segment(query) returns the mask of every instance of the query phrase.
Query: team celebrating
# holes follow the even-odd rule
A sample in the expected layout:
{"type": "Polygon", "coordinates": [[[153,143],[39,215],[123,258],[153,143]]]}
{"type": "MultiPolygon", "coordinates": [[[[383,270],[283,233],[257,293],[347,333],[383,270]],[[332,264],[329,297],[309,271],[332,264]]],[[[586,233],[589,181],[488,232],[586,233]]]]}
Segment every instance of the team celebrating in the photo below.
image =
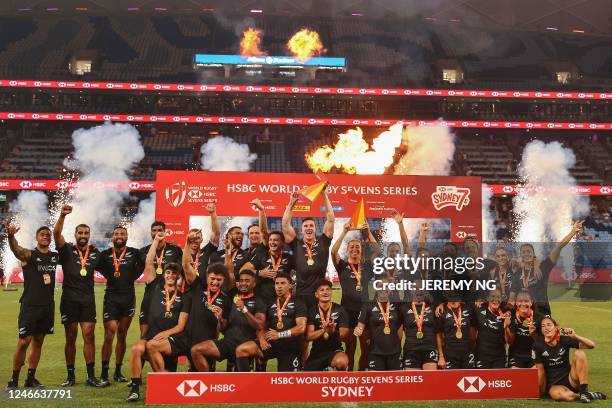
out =
{"type": "MultiPolygon", "coordinates": [[[[140,400],[142,367],[147,361],[155,372],[176,371],[180,355],[188,358],[190,371],[215,371],[217,362],[226,361],[228,372],[266,371],[268,360],[277,359],[277,371],[421,370],[487,368],[537,368],[542,394],[555,400],[588,402],[607,398],[603,393],[588,391],[588,362],[584,349],[595,348],[594,342],[555,322],[546,293],[548,278],[563,249],[583,227],[578,221],[567,235],[543,260],[537,259],[533,246],[523,243],[517,260],[512,260],[505,246],[495,250],[495,261],[486,258],[485,269],[458,274],[451,270],[387,270],[375,278],[391,282],[403,280],[490,278],[498,283],[496,289],[483,293],[372,290],[372,260],[383,252],[367,223],[360,225],[347,224],[332,247],[335,216],[327,194],[322,192],[327,216],[320,235],[314,218],[301,219],[301,238],[291,224],[298,194],[293,193],[283,215],[281,231],[269,231],[263,204],[257,199],[250,202],[259,212],[259,222],[247,229],[249,248],[243,249],[243,230],[232,226],[223,238],[214,203],[206,206],[211,218],[210,238],[204,246],[202,230],[190,230],[183,249],[167,241],[164,222],[156,221],[151,226],[151,244],[141,249],[129,247],[127,229],[119,226],[113,229],[110,248],[101,252],[89,243],[91,231],[86,224],[78,224],[74,231],[74,243],[67,242],[62,232],[73,207],[63,206],[53,230],[41,226],[36,233],[36,248],[22,249],[14,237],[19,228],[8,226],[9,246],[23,267],[24,286],[18,322],[19,338],[13,361],[13,373],[6,389],[16,389],[29,347],[26,387],[44,387],[35,377],[45,336],[54,332],[54,295],[56,266],[61,265],[64,277],[60,306],[61,321],[64,326],[67,377],[62,386],[75,386],[76,342],[80,326],[87,374],[85,385],[95,387],[110,386],[109,368],[115,342],[113,382],[127,382],[122,365],[127,348],[126,337],[137,308],[134,282],[144,273],[146,285],[139,311],[140,337],[130,350],[130,389],[127,402],[140,400]],[[95,372],[95,344],[96,306],[94,294],[94,270],[107,279],[103,305],[104,338],[101,353],[102,367],[98,378],[95,372]],[[340,304],[332,302],[333,284],[325,277],[330,256],[339,278],[342,295],[340,304]],[[359,237],[345,240],[351,229],[359,231],[359,237]],[[346,259],[340,255],[341,244],[346,243],[346,259]],[[362,353],[355,362],[357,343],[362,353]],[[53,238],[57,252],[49,250],[53,238]]],[[[400,212],[394,211],[402,242],[389,244],[384,254],[390,258],[402,253],[413,256],[400,212]]],[[[429,227],[425,223],[421,227],[416,257],[433,255],[425,242],[429,227]]],[[[478,257],[481,251],[477,241],[467,238],[461,247],[466,257],[478,257]]],[[[449,242],[442,250],[442,255],[458,256],[458,247],[449,242]]]]}

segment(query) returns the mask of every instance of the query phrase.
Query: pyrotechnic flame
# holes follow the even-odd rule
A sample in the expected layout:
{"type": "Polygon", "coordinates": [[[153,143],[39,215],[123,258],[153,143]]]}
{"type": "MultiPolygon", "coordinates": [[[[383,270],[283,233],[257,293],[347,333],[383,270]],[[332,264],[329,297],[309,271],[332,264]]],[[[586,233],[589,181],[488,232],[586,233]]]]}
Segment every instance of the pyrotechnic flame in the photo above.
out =
{"type": "Polygon", "coordinates": [[[319,148],[311,154],[306,154],[306,160],[309,166],[315,171],[320,170],[324,172],[328,172],[335,167],[348,174],[383,174],[386,168],[393,163],[393,157],[396,148],[400,146],[402,139],[403,124],[399,122],[380,134],[372,143],[371,148],[363,136],[361,128],[349,129],[346,133],[338,134],[339,138],[334,147],[326,146],[319,148]]]}
{"type": "Polygon", "coordinates": [[[312,31],[306,28],[303,28],[292,36],[287,45],[289,52],[297,58],[301,62],[316,55],[320,55],[326,51],[321,40],[319,35],[316,31],[312,31]]]}
{"type": "Polygon", "coordinates": [[[243,37],[240,43],[240,52],[241,56],[263,56],[268,54],[264,51],[260,50],[261,38],[261,31],[254,28],[248,28],[243,31],[243,37]]]}

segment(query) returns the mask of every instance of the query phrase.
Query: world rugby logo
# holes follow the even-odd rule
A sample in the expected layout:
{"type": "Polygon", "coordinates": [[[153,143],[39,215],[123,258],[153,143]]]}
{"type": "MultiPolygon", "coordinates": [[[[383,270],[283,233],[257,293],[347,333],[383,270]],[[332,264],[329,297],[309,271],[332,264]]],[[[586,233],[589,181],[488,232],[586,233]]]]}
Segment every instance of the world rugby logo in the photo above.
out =
{"type": "Polygon", "coordinates": [[[165,192],[165,197],[169,205],[176,208],[183,204],[185,200],[187,191],[187,187],[185,181],[181,181],[175,183],[170,186],[166,187],[165,192]]]}
{"type": "Polygon", "coordinates": [[[454,186],[437,186],[435,192],[431,196],[433,205],[436,210],[440,210],[447,207],[454,207],[458,211],[462,211],[464,207],[470,203],[470,199],[469,198],[471,190],[469,188],[465,188],[454,186]]]}

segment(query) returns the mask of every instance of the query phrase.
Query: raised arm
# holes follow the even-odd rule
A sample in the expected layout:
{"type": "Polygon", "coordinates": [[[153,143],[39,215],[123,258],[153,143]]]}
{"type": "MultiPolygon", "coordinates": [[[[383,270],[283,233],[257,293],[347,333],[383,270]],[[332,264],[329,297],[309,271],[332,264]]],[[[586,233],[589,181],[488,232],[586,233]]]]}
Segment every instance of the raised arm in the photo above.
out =
{"type": "Polygon", "coordinates": [[[322,195],[325,203],[326,211],[326,221],[323,228],[323,232],[329,239],[333,238],[335,217],[333,210],[333,207],[325,190],[323,190],[322,195]]]}
{"type": "Polygon", "coordinates": [[[28,249],[22,248],[18,243],[14,235],[19,231],[20,228],[10,225],[7,228],[9,246],[15,257],[23,263],[27,263],[31,257],[31,251],[28,249]]]}
{"type": "Polygon", "coordinates": [[[268,247],[268,241],[269,233],[267,223],[267,217],[265,212],[265,208],[259,199],[253,199],[250,203],[257,208],[259,214],[258,219],[262,242],[264,246],[268,247]]]}
{"type": "Polygon", "coordinates": [[[339,254],[339,250],[348,232],[352,227],[352,225],[350,222],[345,224],[341,234],[337,239],[331,249],[332,260],[334,264],[338,264],[341,259],[339,254]]]}
{"type": "Polygon", "coordinates": [[[420,227],[419,235],[418,240],[418,244],[419,248],[425,248],[426,246],[426,239],[427,233],[429,229],[429,223],[422,223],[420,227]]]}
{"type": "Polygon", "coordinates": [[[211,234],[209,242],[218,247],[221,233],[221,229],[219,219],[216,210],[216,205],[213,203],[209,203],[206,208],[210,214],[211,220],[211,234]]]}
{"type": "Polygon", "coordinates": [[[573,225],[571,230],[553,249],[549,255],[549,258],[555,263],[559,260],[560,254],[562,250],[573,238],[581,229],[582,231],[582,226],[584,221],[576,221],[573,225]]]}
{"type": "Polygon", "coordinates": [[[396,209],[392,209],[393,217],[394,221],[397,222],[399,228],[400,236],[404,252],[407,256],[412,257],[412,252],[409,243],[408,237],[403,223],[404,213],[399,213],[396,209]]]}
{"type": "Polygon", "coordinates": [[[145,279],[147,284],[153,282],[156,278],[156,269],[154,264],[156,256],[156,252],[158,247],[160,243],[164,238],[164,232],[158,232],[149,249],[146,256],[145,265],[145,279]]]}
{"type": "Polygon", "coordinates": [[[235,287],[235,279],[234,266],[232,258],[232,251],[233,247],[229,239],[224,239],[224,250],[225,252],[224,263],[228,271],[227,282],[227,289],[228,291],[235,287]]]}
{"type": "Polygon", "coordinates": [[[191,247],[192,243],[195,239],[196,232],[190,232],[186,238],[184,250],[183,249],[182,265],[185,275],[185,279],[188,284],[192,284],[196,280],[197,276],[197,271],[195,270],[192,257],[193,251],[191,247]]]}
{"type": "Polygon", "coordinates": [[[585,337],[580,336],[576,334],[575,330],[571,328],[564,328],[563,330],[564,334],[578,341],[579,343],[579,348],[582,349],[594,349],[595,347],[595,342],[585,337]]]}
{"type": "Polygon", "coordinates": [[[72,212],[72,206],[68,205],[62,206],[60,214],[57,220],[53,230],[53,234],[55,245],[57,250],[61,249],[65,244],[65,239],[62,233],[66,216],[72,212]]]}
{"type": "Polygon", "coordinates": [[[292,226],[292,219],[293,209],[298,200],[299,193],[295,192],[291,194],[289,202],[286,208],[282,218],[282,231],[285,239],[285,243],[289,244],[295,239],[297,235],[294,228],[292,226]]]}
{"type": "Polygon", "coordinates": [[[366,236],[366,241],[370,249],[371,254],[370,258],[372,260],[382,255],[382,251],[379,243],[374,236],[370,228],[368,223],[366,222],[363,229],[364,229],[366,236]]]}

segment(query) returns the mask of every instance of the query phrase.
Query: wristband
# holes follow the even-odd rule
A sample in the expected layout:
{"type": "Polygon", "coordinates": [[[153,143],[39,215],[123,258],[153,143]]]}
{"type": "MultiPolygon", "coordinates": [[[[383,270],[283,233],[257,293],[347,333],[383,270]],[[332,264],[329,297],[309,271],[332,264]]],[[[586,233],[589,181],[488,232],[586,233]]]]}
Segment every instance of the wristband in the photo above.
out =
{"type": "Polygon", "coordinates": [[[286,330],[286,331],[279,332],[278,335],[279,338],[287,338],[291,337],[291,332],[290,330],[286,330]]]}
{"type": "Polygon", "coordinates": [[[248,313],[248,308],[245,306],[244,306],[241,311],[242,311],[243,315],[244,314],[248,313]]]}

